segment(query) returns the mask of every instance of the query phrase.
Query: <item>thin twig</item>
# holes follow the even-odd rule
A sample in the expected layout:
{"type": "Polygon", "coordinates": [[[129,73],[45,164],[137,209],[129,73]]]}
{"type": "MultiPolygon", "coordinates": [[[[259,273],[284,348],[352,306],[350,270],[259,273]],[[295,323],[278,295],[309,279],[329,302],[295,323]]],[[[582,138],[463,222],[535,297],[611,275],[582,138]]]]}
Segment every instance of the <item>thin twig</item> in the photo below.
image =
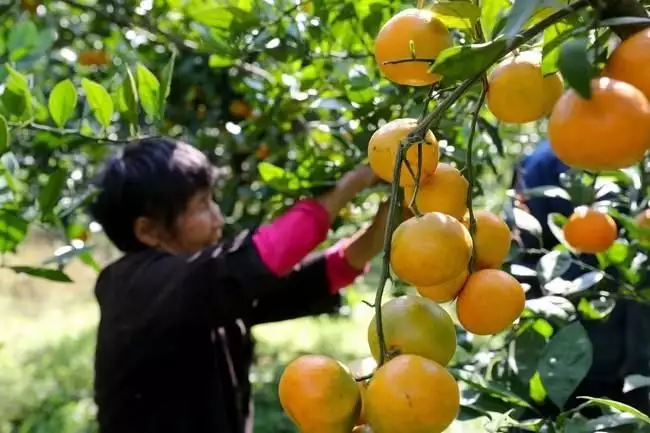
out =
{"type": "Polygon", "coordinates": [[[437,60],[434,58],[424,58],[410,57],[408,58],[400,59],[388,61],[384,61],[383,64],[386,65],[398,64],[414,62],[429,63],[433,64],[437,60]]]}
{"type": "Polygon", "coordinates": [[[480,111],[484,104],[487,92],[487,80],[485,75],[482,80],[482,90],[472,117],[467,147],[466,160],[468,187],[466,202],[469,214],[469,229],[472,240],[472,252],[468,270],[471,275],[474,271],[476,260],[476,244],[475,240],[476,228],[476,221],[473,208],[473,192],[475,183],[475,179],[473,165],[473,145],[480,111]]]}
{"type": "Polygon", "coordinates": [[[401,168],[408,142],[404,141],[399,146],[396,157],[396,163],[393,172],[393,181],[391,187],[391,192],[384,241],[382,264],[378,287],[376,292],[375,301],[376,330],[378,337],[380,351],[379,352],[379,366],[383,365],[386,355],[386,344],[383,331],[382,302],[383,293],[386,285],[390,277],[390,265],[391,243],[392,237],[395,227],[396,213],[400,207],[399,195],[401,168]]]}
{"type": "Polygon", "coordinates": [[[124,139],[113,139],[106,137],[98,137],[85,134],[78,130],[70,129],[62,129],[31,122],[25,123],[18,123],[10,122],[9,125],[13,128],[20,129],[24,129],[42,132],[47,132],[59,136],[74,136],[92,141],[119,144],[125,144],[130,142],[134,138],[124,139]]]}

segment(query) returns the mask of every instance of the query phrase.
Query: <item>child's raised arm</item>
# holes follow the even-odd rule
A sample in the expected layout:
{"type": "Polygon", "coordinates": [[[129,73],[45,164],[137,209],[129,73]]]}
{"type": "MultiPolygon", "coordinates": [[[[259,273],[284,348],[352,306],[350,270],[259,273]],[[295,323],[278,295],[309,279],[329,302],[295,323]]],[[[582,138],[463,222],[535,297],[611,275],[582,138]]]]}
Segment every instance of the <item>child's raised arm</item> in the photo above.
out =
{"type": "Polygon", "coordinates": [[[253,241],[263,262],[271,272],[279,276],[286,275],[315,248],[325,240],[331,224],[344,206],[365,189],[377,182],[377,178],[367,166],[361,166],[342,177],[334,188],[316,199],[301,201],[273,222],[259,228],[253,236],[253,241]]]}

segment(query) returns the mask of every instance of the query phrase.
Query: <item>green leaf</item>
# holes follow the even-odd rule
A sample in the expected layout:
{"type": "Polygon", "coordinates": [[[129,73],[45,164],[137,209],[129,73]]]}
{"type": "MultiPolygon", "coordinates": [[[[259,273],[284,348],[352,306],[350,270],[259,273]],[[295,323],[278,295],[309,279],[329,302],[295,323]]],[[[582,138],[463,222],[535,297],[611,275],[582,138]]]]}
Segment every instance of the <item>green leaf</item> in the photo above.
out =
{"type": "Polygon", "coordinates": [[[534,216],[527,212],[516,207],[513,211],[515,225],[519,228],[528,232],[537,237],[540,237],[542,234],[542,227],[540,223],[534,216]]]}
{"type": "Polygon", "coordinates": [[[544,40],[543,53],[543,59],[541,67],[543,75],[548,75],[557,72],[559,68],[558,62],[561,44],[559,43],[570,28],[570,25],[561,21],[555,23],[544,30],[543,36],[544,40]]]}
{"type": "Polygon", "coordinates": [[[97,121],[105,128],[106,128],[110,125],[114,111],[114,104],[107,90],[101,85],[87,78],[82,78],[82,86],[84,89],[88,103],[97,121]]]}
{"type": "Polygon", "coordinates": [[[514,353],[515,371],[518,377],[524,384],[528,384],[536,371],[539,359],[543,352],[546,345],[546,338],[530,326],[522,334],[518,336],[514,343],[515,348],[514,353]]]}
{"type": "Polygon", "coordinates": [[[492,39],[495,35],[495,27],[502,16],[504,11],[508,9],[511,6],[509,0],[483,0],[480,2],[481,8],[481,24],[486,37],[487,38],[492,39]]]}
{"type": "Polygon", "coordinates": [[[558,57],[558,63],[559,69],[569,86],[585,99],[590,99],[591,95],[592,65],[589,59],[588,42],[587,38],[578,38],[569,41],[563,44],[560,49],[558,57]]]}
{"type": "Polygon", "coordinates": [[[0,100],[5,111],[9,115],[17,118],[22,121],[28,121],[32,116],[32,105],[31,94],[27,78],[8,64],[4,64],[8,73],[8,77],[5,83],[5,89],[0,100]]]}
{"type": "Polygon", "coordinates": [[[549,342],[538,364],[538,370],[549,398],[558,408],[563,409],[569,398],[586,376],[593,362],[593,349],[587,333],[582,325],[577,321],[560,330],[549,342]]]}
{"type": "Polygon", "coordinates": [[[430,71],[440,74],[448,81],[463,80],[474,76],[486,70],[497,60],[500,58],[506,47],[506,41],[502,39],[498,39],[493,41],[485,43],[468,45],[455,46],[448,48],[441,52],[433,65],[431,66],[430,71]]]}
{"type": "Polygon", "coordinates": [[[501,33],[505,36],[507,41],[511,42],[520,31],[526,23],[533,15],[539,6],[540,6],[541,0],[516,0],[510,10],[504,27],[501,33]]]}
{"type": "Polygon", "coordinates": [[[136,68],[136,74],[138,86],[138,92],[141,105],[146,113],[153,118],[158,118],[161,112],[160,107],[161,96],[160,95],[160,85],[159,81],[151,71],[142,64],[138,64],[136,68]]]}
{"type": "Polygon", "coordinates": [[[17,273],[24,274],[52,281],[59,282],[64,282],[69,283],[74,281],[66,274],[60,270],[44,268],[25,266],[12,266],[11,269],[17,273]]]}
{"type": "Polygon", "coordinates": [[[452,28],[473,29],[481,14],[480,8],[472,3],[464,1],[438,1],[438,2],[430,7],[430,8],[446,26],[452,28]]]}
{"type": "Polygon", "coordinates": [[[51,117],[58,127],[63,127],[67,121],[71,118],[74,113],[78,101],[78,97],[76,89],[74,85],[70,79],[66,79],[56,84],[49,97],[48,103],[48,107],[51,117]]]}
{"type": "Polygon", "coordinates": [[[119,87],[117,91],[117,104],[118,110],[125,119],[132,125],[137,125],[138,123],[139,105],[136,82],[134,77],[128,65],[126,68],[126,75],[119,87]]]}
{"type": "Polygon", "coordinates": [[[47,182],[43,188],[41,189],[38,197],[38,201],[41,213],[42,215],[50,214],[54,207],[58,202],[61,196],[63,187],[64,187],[68,177],[68,170],[61,168],[59,168],[50,174],[47,182]]]}
{"type": "Polygon", "coordinates": [[[532,198],[538,197],[555,198],[560,198],[568,200],[571,200],[569,193],[561,187],[553,186],[542,186],[524,190],[522,194],[525,196],[532,198]]]}
{"type": "Polygon", "coordinates": [[[173,53],[170,59],[163,69],[161,76],[160,89],[159,95],[160,95],[159,107],[160,109],[160,119],[164,119],[167,100],[170,93],[171,88],[171,84],[173,76],[175,63],[175,53],[173,53]]]}
{"type": "Polygon", "coordinates": [[[23,241],[27,233],[29,223],[15,211],[7,209],[0,209],[0,252],[15,252],[16,247],[23,241]]]}
{"type": "Polygon", "coordinates": [[[234,64],[236,60],[236,58],[232,56],[222,53],[217,54],[213,54],[209,56],[209,66],[212,68],[221,68],[230,66],[234,64]]]}
{"type": "Polygon", "coordinates": [[[2,154],[9,148],[10,142],[10,134],[7,121],[4,116],[0,115],[0,154],[2,154]]]}
{"type": "Polygon", "coordinates": [[[545,284],[563,275],[568,271],[571,266],[572,261],[570,252],[565,251],[551,251],[543,256],[538,262],[537,269],[538,274],[545,284]]]}
{"type": "Polygon", "coordinates": [[[610,408],[618,411],[627,413],[633,416],[646,424],[650,424],[650,417],[644,414],[637,409],[623,403],[603,398],[585,397],[581,396],[577,398],[588,400],[592,405],[597,405],[610,408]]]}
{"type": "Polygon", "coordinates": [[[267,162],[262,162],[258,164],[258,171],[263,182],[275,189],[282,192],[287,192],[296,191],[308,186],[310,186],[293,173],[282,168],[267,162]]]}
{"type": "Polygon", "coordinates": [[[566,223],[567,219],[565,216],[559,213],[550,213],[547,217],[547,224],[551,233],[555,236],[558,241],[564,245],[566,245],[566,241],[565,241],[562,227],[566,223]]]}
{"type": "Polygon", "coordinates": [[[541,316],[558,324],[562,324],[574,318],[576,311],[574,306],[570,301],[563,297],[559,296],[542,296],[544,297],[528,300],[526,303],[526,309],[523,315],[525,317],[529,316],[528,311],[529,311],[535,316],[541,316]]]}
{"type": "Polygon", "coordinates": [[[8,37],[7,48],[10,53],[10,59],[15,61],[25,56],[37,41],[38,33],[38,29],[34,23],[30,20],[25,20],[12,27],[8,37]]]}

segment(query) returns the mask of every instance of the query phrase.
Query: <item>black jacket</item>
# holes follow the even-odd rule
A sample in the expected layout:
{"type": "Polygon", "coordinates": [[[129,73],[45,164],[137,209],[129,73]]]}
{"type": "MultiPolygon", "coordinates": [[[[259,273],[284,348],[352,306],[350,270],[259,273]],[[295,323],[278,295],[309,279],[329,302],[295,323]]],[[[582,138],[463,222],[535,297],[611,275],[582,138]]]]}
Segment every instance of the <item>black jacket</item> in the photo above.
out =
{"type": "Polygon", "coordinates": [[[334,312],[340,307],[340,297],[329,292],[324,259],[321,254],[314,254],[289,276],[280,279],[268,271],[260,259],[248,233],[243,233],[235,239],[204,250],[190,257],[149,250],[128,254],[102,271],[96,285],[96,295],[101,311],[95,362],[95,396],[101,433],[252,433],[251,393],[248,376],[253,357],[253,344],[249,329],[256,324],[334,312]]]}

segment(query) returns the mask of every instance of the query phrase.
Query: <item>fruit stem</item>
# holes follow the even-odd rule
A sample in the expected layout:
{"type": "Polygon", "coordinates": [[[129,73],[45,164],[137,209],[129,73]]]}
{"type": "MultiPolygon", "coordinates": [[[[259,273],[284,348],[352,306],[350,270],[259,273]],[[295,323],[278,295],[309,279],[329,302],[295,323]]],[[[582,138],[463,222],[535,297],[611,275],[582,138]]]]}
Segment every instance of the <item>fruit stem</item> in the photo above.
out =
{"type": "Polygon", "coordinates": [[[385,361],[387,349],[383,329],[382,306],[382,298],[386,284],[390,277],[390,260],[392,236],[396,225],[397,210],[400,208],[401,200],[399,200],[401,167],[404,160],[404,155],[409,143],[403,140],[398,148],[393,171],[393,181],[391,185],[391,193],[389,205],[388,220],[385,231],[381,273],[374,301],[376,322],[376,332],[378,337],[379,347],[379,355],[378,366],[382,366],[385,361]]]}
{"type": "Polygon", "coordinates": [[[482,89],[474,112],[472,118],[468,141],[468,146],[466,156],[467,179],[469,184],[466,201],[469,214],[469,230],[472,240],[472,252],[468,270],[470,274],[474,272],[476,260],[476,243],[475,239],[476,227],[476,221],[473,208],[473,193],[475,181],[473,162],[473,145],[480,111],[484,104],[487,92],[487,79],[484,74],[482,78],[482,89]]]}
{"type": "Polygon", "coordinates": [[[417,7],[417,8],[422,9],[424,6],[424,2],[425,4],[424,0],[418,0],[417,7]]]}
{"type": "Polygon", "coordinates": [[[421,62],[433,64],[437,60],[434,58],[426,58],[411,57],[407,58],[399,59],[395,60],[385,61],[381,64],[385,65],[389,65],[405,63],[414,62],[421,62]]]}

